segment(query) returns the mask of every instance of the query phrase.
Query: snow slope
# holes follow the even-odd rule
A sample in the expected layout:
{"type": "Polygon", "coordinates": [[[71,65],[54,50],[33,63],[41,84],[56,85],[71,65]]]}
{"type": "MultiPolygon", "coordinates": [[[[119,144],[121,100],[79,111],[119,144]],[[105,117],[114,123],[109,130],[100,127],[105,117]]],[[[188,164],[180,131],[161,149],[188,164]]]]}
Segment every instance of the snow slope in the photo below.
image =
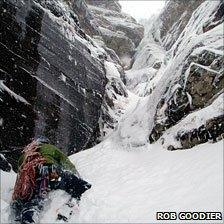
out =
{"type": "MultiPolygon", "coordinates": [[[[155,211],[222,211],[223,206],[222,201],[223,187],[221,183],[217,184],[222,179],[223,173],[222,169],[223,159],[222,142],[212,145],[202,145],[192,150],[170,153],[159,146],[145,148],[146,150],[141,152],[137,151],[130,152],[119,150],[114,143],[109,140],[94,149],[84,152],[72,157],[72,160],[76,162],[80,171],[86,179],[90,181],[94,186],[83,198],[81,205],[80,221],[91,222],[155,222],[155,211]]],[[[73,221],[77,221],[75,216],[73,221]]]]}
{"type": "MultiPolygon", "coordinates": [[[[215,144],[204,144],[189,150],[170,152],[164,149],[159,145],[149,146],[133,151],[124,150],[109,138],[101,144],[89,150],[71,156],[72,161],[75,163],[82,176],[92,184],[92,188],[83,195],[80,205],[79,211],[70,220],[71,223],[89,222],[89,223],[116,222],[128,222],[132,223],[137,222],[156,222],[155,217],[156,211],[223,211],[223,185],[222,181],[223,173],[223,150],[222,152],[223,143],[219,142],[215,144]]],[[[60,207],[69,197],[63,192],[53,192],[53,199],[47,210],[43,216],[41,223],[48,223],[56,219],[56,209],[60,207]]],[[[9,189],[11,189],[13,184],[9,177],[14,177],[14,175],[1,172],[1,184],[4,184],[4,193],[1,192],[1,198],[4,204],[1,209],[2,218],[6,218],[5,216],[7,209],[5,203],[9,201],[9,189]]],[[[2,223],[7,222],[1,219],[2,223]]]]}

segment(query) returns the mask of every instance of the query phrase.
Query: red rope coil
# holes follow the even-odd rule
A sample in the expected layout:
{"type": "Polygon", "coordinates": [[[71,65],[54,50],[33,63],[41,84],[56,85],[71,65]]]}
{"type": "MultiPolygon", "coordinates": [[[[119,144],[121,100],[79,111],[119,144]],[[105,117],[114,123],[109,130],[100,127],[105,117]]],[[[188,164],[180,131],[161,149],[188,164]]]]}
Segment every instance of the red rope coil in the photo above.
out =
{"type": "Polygon", "coordinates": [[[46,161],[46,159],[42,157],[42,156],[37,150],[39,147],[36,141],[34,141],[27,146],[26,146],[24,150],[23,151],[25,157],[21,166],[18,173],[17,178],[14,189],[13,196],[13,200],[19,199],[24,200],[29,200],[33,195],[34,190],[36,185],[36,167],[41,164],[44,164],[46,161]]]}

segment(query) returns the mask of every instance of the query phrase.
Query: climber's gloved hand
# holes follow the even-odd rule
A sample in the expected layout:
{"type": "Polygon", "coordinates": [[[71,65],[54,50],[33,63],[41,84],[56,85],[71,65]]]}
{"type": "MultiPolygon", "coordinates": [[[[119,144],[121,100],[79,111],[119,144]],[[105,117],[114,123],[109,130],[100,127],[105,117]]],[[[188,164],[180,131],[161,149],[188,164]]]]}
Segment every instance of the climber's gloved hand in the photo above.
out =
{"type": "Polygon", "coordinates": [[[80,200],[82,194],[86,191],[91,188],[91,184],[90,184],[82,179],[75,176],[74,175],[73,184],[74,184],[72,188],[70,194],[71,192],[71,196],[79,200],[80,200]]]}

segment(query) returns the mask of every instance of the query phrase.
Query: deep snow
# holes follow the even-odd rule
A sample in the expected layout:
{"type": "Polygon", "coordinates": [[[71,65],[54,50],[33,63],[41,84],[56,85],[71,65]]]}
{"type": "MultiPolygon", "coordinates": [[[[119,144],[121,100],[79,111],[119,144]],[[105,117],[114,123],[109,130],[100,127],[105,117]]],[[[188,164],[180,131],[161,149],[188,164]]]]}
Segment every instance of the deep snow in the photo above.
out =
{"type": "MultiPolygon", "coordinates": [[[[223,143],[219,142],[215,144],[204,144],[189,150],[170,152],[158,145],[143,147],[141,151],[137,150],[131,151],[121,149],[117,144],[108,139],[92,149],[74,155],[70,158],[75,163],[83,178],[87,180],[93,185],[91,189],[84,194],[81,201],[79,211],[70,220],[71,223],[87,222],[93,223],[106,222],[155,222],[155,215],[157,211],[223,211],[223,185],[222,181],[223,173],[223,143]]],[[[8,174],[1,172],[1,203],[3,199],[1,207],[1,223],[7,222],[7,207],[6,203],[9,203],[12,188],[14,180],[14,173],[8,174]]],[[[68,194],[61,192],[54,192],[51,196],[52,201],[44,215],[41,223],[53,223],[56,217],[56,209],[60,207],[68,198],[68,194]]]]}

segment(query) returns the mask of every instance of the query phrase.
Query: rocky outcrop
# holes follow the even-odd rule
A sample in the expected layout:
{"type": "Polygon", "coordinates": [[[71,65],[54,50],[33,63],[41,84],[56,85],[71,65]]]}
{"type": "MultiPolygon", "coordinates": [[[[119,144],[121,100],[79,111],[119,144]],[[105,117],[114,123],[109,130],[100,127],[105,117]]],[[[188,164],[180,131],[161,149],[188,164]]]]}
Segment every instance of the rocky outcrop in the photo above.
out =
{"type": "Polygon", "coordinates": [[[206,67],[202,66],[206,60],[203,60],[203,56],[199,59],[203,61],[202,62],[201,64],[194,63],[193,62],[189,68],[189,72],[186,83],[185,88],[186,93],[187,93],[191,96],[190,103],[191,109],[196,109],[204,107],[212,98],[224,88],[224,75],[222,72],[223,67],[222,66],[222,55],[218,55],[212,52],[206,52],[207,57],[214,58],[209,65],[205,66],[206,67]],[[212,69],[212,65],[210,64],[216,64],[216,67],[217,66],[215,70],[212,69]],[[210,70],[207,66],[209,66],[210,70]]]}
{"type": "MultiPolygon", "coordinates": [[[[72,11],[73,12],[75,13],[78,19],[78,22],[80,25],[88,35],[99,35],[99,31],[96,24],[93,21],[92,23],[93,17],[95,15],[92,15],[88,8],[85,1],[83,0],[75,0],[77,1],[69,0],[65,0],[70,7],[72,11]]],[[[52,4],[52,1],[49,3],[52,4]]]]}
{"type": "Polygon", "coordinates": [[[224,87],[224,80],[222,60],[222,55],[206,50],[204,50],[197,55],[192,55],[188,58],[188,62],[186,64],[183,68],[182,72],[186,75],[185,80],[180,78],[180,82],[173,88],[172,92],[172,96],[167,100],[162,100],[158,106],[157,117],[156,119],[160,120],[160,110],[162,109],[164,114],[166,118],[164,122],[159,121],[155,123],[155,126],[151,135],[154,140],[158,140],[162,133],[164,131],[170,127],[175,124],[192,111],[197,110],[203,108],[214,100],[214,98],[222,92],[224,87]]]}
{"type": "Polygon", "coordinates": [[[11,0],[4,0],[0,2],[0,19],[1,23],[0,32],[0,115],[1,122],[0,129],[1,150],[5,150],[22,147],[28,143],[35,136],[44,135],[50,138],[51,142],[61,148],[68,154],[84,149],[93,142],[98,130],[98,122],[107,81],[103,61],[106,53],[96,46],[94,42],[86,34],[81,27],[79,20],[84,14],[80,15],[78,10],[75,11],[74,8],[80,9],[80,1],[74,1],[72,4],[67,1],[57,0],[52,1],[38,0],[27,0],[25,4],[22,0],[15,1],[11,0]]]}
{"type": "Polygon", "coordinates": [[[88,6],[94,16],[92,22],[98,26],[102,37],[107,47],[113,49],[120,58],[124,66],[129,66],[131,62],[131,57],[133,56],[135,49],[138,45],[142,39],[144,30],[142,26],[137,23],[133,18],[121,12],[121,8],[118,1],[98,1],[86,0],[88,6]]]}
{"type": "Polygon", "coordinates": [[[87,4],[96,6],[102,8],[118,12],[119,13],[121,13],[121,6],[118,1],[118,0],[107,1],[105,0],[86,0],[87,4]]]}
{"type": "Polygon", "coordinates": [[[177,0],[173,1],[169,0],[170,1],[167,1],[166,5],[157,22],[157,28],[155,25],[154,30],[154,35],[156,32],[158,36],[154,39],[161,42],[162,46],[167,50],[170,50],[173,45],[177,40],[180,35],[189,21],[191,17],[193,12],[199,7],[204,0],[198,0],[196,1],[192,0],[188,1],[184,0],[177,0]],[[158,27],[160,27],[159,31],[158,27]]]}
{"type": "Polygon", "coordinates": [[[224,95],[223,93],[217,97],[210,105],[202,109],[196,111],[189,114],[183,119],[179,122],[167,130],[160,139],[161,143],[169,150],[183,149],[187,149],[199,144],[207,142],[207,141],[214,142],[218,141],[224,138],[224,124],[223,120],[224,116],[223,109],[223,99],[224,95]]]}
{"type": "MultiPolygon", "coordinates": [[[[224,139],[224,131],[223,133],[224,127],[224,117],[222,114],[221,116],[214,118],[211,119],[206,122],[205,125],[202,125],[198,128],[196,128],[187,132],[182,132],[178,133],[176,137],[178,141],[180,141],[182,150],[183,149],[187,149],[199,144],[207,142],[208,140],[214,142],[218,141],[219,140],[224,139]]],[[[171,146],[167,148],[171,150],[175,148],[171,146]]]]}

